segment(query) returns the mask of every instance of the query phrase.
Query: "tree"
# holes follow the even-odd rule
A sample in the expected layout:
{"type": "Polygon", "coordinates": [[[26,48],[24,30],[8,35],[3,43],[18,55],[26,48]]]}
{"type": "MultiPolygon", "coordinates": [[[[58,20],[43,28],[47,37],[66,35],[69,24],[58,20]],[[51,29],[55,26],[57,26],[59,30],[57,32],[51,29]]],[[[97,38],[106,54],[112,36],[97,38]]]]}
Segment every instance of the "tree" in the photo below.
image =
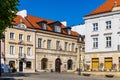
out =
{"type": "MultiPolygon", "coordinates": [[[[4,37],[3,33],[7,27],[10,27],[12,22],[13,22],[14,17],[15,18],[17,11],[18,11],[17,6],[19,2],[19,0],[0,0],[0,39],[4,37]]],[[[1,75],[1,41],[0,43],[0,77],[1,75]]]]}
{"type": "Polygon", "coordinates": [[[5,37],[3,36],[3,32],[4,32],[6,28],[11,26],[11,21],[12,23],[14,18],[15,18],[17,11],[18,11],[17,6],[19,2],[19,0],[0,0],[0,38],[1,38],[5,37]]]}

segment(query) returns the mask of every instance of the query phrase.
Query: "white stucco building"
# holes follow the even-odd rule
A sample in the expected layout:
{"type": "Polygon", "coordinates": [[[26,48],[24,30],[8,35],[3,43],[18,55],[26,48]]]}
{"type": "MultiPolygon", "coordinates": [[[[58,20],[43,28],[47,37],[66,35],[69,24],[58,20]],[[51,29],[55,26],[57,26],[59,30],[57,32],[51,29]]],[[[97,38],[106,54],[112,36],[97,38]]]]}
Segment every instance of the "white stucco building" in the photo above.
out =
{"type": "Polygon", "coordinates": [[[118,71],[120,68],[120,1],[118,0],[106,0],[106,2],[102,4],[102,5],[92,12],[84,17],[85,21],[86,33],[85,38],[86,36],[85,47],[85,58],[86,70],[90,70],[94,71],[98,70],[107,71],[114,71],[112,70],[118,71]]]}

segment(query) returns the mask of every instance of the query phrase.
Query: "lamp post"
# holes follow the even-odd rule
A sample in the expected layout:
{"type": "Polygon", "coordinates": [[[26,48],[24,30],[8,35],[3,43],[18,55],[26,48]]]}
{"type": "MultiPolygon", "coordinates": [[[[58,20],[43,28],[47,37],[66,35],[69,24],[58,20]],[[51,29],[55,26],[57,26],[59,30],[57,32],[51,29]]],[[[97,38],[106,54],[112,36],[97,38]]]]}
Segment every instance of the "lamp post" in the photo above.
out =
{"type": "Polygon", "coordinates": [[[81,75],[81,51],[82,47],[80,45],[79,50],[79,64],[78,75],[81,75]]]}

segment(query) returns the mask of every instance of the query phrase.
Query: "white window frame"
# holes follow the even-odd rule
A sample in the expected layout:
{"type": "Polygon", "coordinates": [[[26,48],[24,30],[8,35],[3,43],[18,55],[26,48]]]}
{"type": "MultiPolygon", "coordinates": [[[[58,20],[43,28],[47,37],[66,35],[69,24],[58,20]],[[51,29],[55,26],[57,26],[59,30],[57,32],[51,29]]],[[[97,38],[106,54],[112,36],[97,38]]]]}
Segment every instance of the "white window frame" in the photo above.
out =
{"type": "Polygon", "coordinates": [[[23,51],[24,53],[24,49],[21,45],[19,48],[19,56],[22,56],[23,58],[24,55],[23,51]]]}
{"type": "Polygon", "coordinates": [[[51,40],[47,40],[47,49],[51,49],[51,40]]]}
{"type": "Polygon", "coordinates": [[[72,45],[71,50],[74,51],[75,51],[75,43],[72,43],[72,45]]]}
{"type": "Polygon", "coordinates": [[[15,53],[15,47],[14,46],[10,46],[10,55],[14,55],[15,53]]]}
{"type": "Polygon", "coordinates": [[[93,39],[93,48],[98,48],[98,38],[96,37],[94,38],[93,39]]]}
{"type": "Polygon", "coordinates": [[[106,21],[106,29],[111,29],[111,21],[106,21]]]}
{"type": "Polygon", "coordinates": [[[65,51],[68,51],[68,42],[65,42],[65,49],[64,47],[65,51]]]}
{"type": "Polygon", "coordinates": [[[93,23],[93,31],[98,31],[98,23],[93,23]]]}
{"type": "Polygon", "coordinates": [[[10,33],[10,39],[13,40],[15,39],[15,33],[11,32],[10,33]]]}
{"type": "Polygon", "coordinates": [[[59,50],[60,48],[60,41],[56,41],[56,50],[59,50]]]}
{"type": "Polygon", "coordinates": [[[23,34],[19,34],[19,40],[23,40],[23,34]]]}
{"type": "Polygon", "coordinates": [[[42,23],[42,29],[46,30],[46,28],[47,24],[46,23],[42,23]]]}
{"type": "Polygon", "coordinates": [[[29,46],[27,49],[27,56],[31,56],[32,54],[31,55],[32,51],[32,50],[29,46]]]}
{"type": "Polygon", "coordinates": [[[106,47],[111,47],[112,45],[112,40],[111,36],[106,36],[106,47]]]}
{"type": "Polygon", "coordinates": [[[32,41],[31,35],[27,35],[27,41],[30,42],[32,41]]]}
{"type": "Polygon", "coordinates": [[[54,30],[55,28],[55,32],[61,32],[61,27],[57,25],[55,25],[54,30]]]}
{"type": "Polygon", "coordinates": [[[38,48],[42,48],[42,38],[38,38],[38,48]]]}

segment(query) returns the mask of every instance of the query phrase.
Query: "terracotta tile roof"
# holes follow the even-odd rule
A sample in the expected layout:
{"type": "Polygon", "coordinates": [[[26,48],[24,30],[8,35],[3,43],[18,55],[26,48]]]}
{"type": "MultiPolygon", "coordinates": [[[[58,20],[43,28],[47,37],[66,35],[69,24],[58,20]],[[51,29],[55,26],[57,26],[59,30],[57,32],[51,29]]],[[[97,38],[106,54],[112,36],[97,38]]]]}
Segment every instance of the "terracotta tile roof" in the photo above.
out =
{"type": "Polygon", "coordinates": [[[15,17],[14,22],[11,23],[15,25],[16,25],[20,24],[21,20],[28,28],[33,28],[31,24],[27,21],[25,21],[27,20],[22,17],[18,15],[18,16],[15,17]]]}
{"type": "Polygon", "coordinates": [[[46,21],[48,23],[52,23],[53,21],[52,20],[48,20],[43,18],[40,18],[35,16],[27,15],[27,18],[26,19],[36,28],[40,29],[40,27],[37,23],[42,21],[46,21]]]}
{"type": "MultiPolygon", "coordinates": [[[[16,16],[16,18],[15,18],[13,23],[12,21],[12,24],[17,25],[21,22],[19,21],[22,20],[22,21],[28,28],[41,29],[42,29],[40,25],[38,23],[43,21],[47,23],[47,28],[46,26],[47,30],[45,31],[50,31],[54,32],[54,28],[53,30],[54,27],[53,26],[57,24],[61,26],[62,29],[60,30],[62,30],[61,33],[67,35],[68,35],[67,31],[63,29],[67,27],[65,26],[60,22],[58,21],[47,20],[49,19],[40,18],[35,16],[27,15],[28,16],[24,18],[20,16],[16,16]],[[52,25],[51,26],[51,24],[52,24],[52,25]]],[[[73,31],[71,31],[71,36],[78,36],[78,33],[73,31]]]]}
{"type": "Polygon", "coordinates": [[[105,0],[107,1],[104,3],[99,7],[89,14],[85,16],[88,16],[98,14],[107,12],[111,12],[115,4],[115,1],[117,2],[117,6],[120,6],[120,0],[105,0]]]}

